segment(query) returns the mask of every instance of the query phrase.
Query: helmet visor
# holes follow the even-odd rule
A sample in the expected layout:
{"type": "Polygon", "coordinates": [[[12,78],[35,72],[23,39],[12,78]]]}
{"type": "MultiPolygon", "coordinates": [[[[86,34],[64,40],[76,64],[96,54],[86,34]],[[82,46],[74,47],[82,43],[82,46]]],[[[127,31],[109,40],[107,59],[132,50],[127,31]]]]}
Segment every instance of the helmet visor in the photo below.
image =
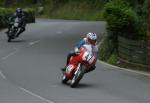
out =
{"type": "Polygon", "coordinates": [[[95,45],[97,41],[96,39],[94,40],[88,38],[88,42],[93,45],[95,45]]]}

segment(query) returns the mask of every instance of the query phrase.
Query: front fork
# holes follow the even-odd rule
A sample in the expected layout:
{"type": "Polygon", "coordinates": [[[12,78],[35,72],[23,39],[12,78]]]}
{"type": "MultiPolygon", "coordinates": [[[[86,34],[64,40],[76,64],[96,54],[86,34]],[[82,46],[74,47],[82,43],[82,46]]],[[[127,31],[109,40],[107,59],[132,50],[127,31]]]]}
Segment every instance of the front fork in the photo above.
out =
{"type": "Polygon", "coordinates": [[[74,74],[75,77],[77,77],[81,71],[80,68],[81,70],[81,63],[79,63],[76,70],[74,74]]]}

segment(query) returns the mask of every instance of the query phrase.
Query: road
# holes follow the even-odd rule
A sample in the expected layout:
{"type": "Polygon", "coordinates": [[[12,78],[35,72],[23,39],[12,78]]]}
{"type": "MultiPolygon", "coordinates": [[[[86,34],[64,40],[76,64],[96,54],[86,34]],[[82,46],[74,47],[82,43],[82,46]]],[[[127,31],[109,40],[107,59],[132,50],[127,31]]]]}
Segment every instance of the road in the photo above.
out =
{"type": "Polygon", "coordinates": [[[7,43],[7,39],[5,34],[3,32],[6,30],[2,30],[0,33],[1,34],[0,39],[0,103],[150,103],[150,76],[143,75],[138,73],[126,71],[110,66],[98,61],[96,65],[97,66],[96,70],[85,75],[77,88],[70,88],[70,86],[61,84],[61,77],[62,75],[60,69],[64,66],[68,52],[72,49],[74,45],[84,37],[87,32],[96,32],[99,37],[99,42],[102,37],[101,33],[105,32],[106,25],[105,22],[97,21],[93,22],[64,20],[50,20],[38,19],[36,23],[27,25],[27,30],[17,39],[10,43],[7,43]]]}

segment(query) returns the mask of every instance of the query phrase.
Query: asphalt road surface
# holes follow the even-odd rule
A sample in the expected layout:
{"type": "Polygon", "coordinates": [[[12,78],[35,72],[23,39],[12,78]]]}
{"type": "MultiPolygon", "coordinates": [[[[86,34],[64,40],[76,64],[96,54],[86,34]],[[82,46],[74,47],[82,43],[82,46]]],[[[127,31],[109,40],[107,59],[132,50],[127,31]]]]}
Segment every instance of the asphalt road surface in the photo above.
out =
{"type": "Polygon", "coordinates": [[[105,31],[106,26],[105,22],[99,22],[101,21],[93,22],[80,21],[50,20],[46,20],[38,19],[36,23],[27,25],[27,30],[18,38],[11,43],[7,43],[7,38],[3,29],[0,33],[0,103],[150,103],[150,76],[145,75],[133,72],[126,71],[110,66],[98,61],[96,70],[85,75],[79,84],[77,88],[70,88],[70,86],[61,84],[61,73],[60,68],[64,67],[66,59],[68,52],[72,49],[74,45],[84,37],[87,32],[96,32],[99,37],[99,42],[102,37],[101,33],[105,31]]]}

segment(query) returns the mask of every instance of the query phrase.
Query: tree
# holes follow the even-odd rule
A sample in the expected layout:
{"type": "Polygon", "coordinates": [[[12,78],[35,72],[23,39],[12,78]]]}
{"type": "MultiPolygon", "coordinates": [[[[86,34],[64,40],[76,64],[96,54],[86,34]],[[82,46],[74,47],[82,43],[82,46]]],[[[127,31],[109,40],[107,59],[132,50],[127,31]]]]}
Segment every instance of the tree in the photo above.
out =
{"type": "Polygon", "coordinates": [[[107,26],[108,36],[110,40],[111,38],[113,46],[116,51],[118,50],[118,37],[119,35],[129,39],[135,40],[144,38],[146,33],[144,31],[142,23],[140,20],[140,19],[137,14],[129,5],[129,4],[121,0],[112,0],[110,1],[105,5],[104,14],[104,18],[105,18],[107,22],[107,26]]]}

